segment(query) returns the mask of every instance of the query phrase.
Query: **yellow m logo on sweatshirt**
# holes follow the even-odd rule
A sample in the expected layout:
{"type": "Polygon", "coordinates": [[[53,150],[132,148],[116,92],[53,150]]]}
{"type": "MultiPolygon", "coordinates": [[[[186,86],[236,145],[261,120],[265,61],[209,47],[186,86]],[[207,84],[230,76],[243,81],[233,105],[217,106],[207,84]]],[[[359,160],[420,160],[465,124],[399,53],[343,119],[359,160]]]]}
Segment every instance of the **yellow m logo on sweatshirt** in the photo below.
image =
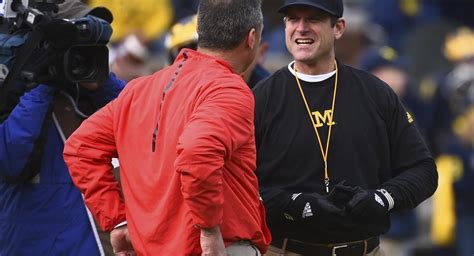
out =
{"type": "Polygon", "coordinates": [[[332,111],[330,110],[324,110],[323,114],[320,113],[322,112],[316,111],[312,112],[312,113],[316,128],[322,127],[325,123],[328,127],[329,126],[337,124],[333,121],[332,115],[332,111]]]}

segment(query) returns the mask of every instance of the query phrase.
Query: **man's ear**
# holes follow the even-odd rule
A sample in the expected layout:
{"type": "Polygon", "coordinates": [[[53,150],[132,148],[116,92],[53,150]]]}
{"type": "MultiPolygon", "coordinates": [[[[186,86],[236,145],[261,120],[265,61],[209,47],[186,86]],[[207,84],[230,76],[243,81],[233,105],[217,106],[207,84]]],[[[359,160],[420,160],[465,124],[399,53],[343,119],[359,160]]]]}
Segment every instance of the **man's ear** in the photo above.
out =
{"type": "Polygon", "coordinates": [[[257,48],[259,43],[257,32],[255,28],[252,28],[248,33],[247,40],[247,44],[249,47],[249,48],[253,50],[256,46],[257,48]]]}
{"type": "Polygon", "coordinates": [[[345,20],[342,18],[340,18],[337,22],[335,26],[334,27],[334,35],[336,39],[336,40],[342,37],[343,34],[345,30],[345,20]]]}

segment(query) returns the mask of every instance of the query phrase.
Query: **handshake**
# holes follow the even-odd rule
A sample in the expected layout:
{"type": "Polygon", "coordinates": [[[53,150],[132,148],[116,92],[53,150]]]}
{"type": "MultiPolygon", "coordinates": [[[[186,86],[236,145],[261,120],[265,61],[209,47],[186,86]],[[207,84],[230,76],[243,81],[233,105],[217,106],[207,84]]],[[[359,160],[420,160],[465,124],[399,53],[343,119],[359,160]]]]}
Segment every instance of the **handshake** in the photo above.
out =
{"type": "Polygon", "coordinates": [[[394,201],[392,197],[385,189],[373,190],[365,190],[359,187],[353,187],[346,185],[343,180],[335,186],[328,195],[322,195],[315,193],[301,193],[293,194],[289,205],[285,208],[284,217],[289,220],[302,223],[315,224],[320,226],[333,225],[333,224],[351,226],[358,223],[367,223],[371,220],[382,218],[394,207],[394,201]]]}

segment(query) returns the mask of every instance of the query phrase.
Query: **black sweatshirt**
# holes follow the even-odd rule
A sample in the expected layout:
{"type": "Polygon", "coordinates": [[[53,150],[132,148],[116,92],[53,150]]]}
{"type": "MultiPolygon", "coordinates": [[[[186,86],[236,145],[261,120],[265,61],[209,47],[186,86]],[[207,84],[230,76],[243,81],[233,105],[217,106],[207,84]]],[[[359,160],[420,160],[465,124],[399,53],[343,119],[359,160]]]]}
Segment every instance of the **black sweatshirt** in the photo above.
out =
{"type": "MultiPolygon", "coordinates": [[[[346,180],[351,186],[359,186],[365,189],[378,189],[383,188],[390,192],[395,201],[394,210],[411,209],[433,194],[437,186],[437,174],[434,162],[411,116],[407,112],[394,92],[383,82],[369,73],[338,63],[338,84],[331,138],[328,156],[328,168],[331,187],[339,181],[346,180]]],[[[285,237],[314,242],[331,243],[360,240],[386,232],[390,226],[388,214],[385,219],[373,220],[369,223],[358,223],[354,220],[347,220],[356,227],[347,230],[342,226],[324,230],[316,230],[306,225],[298,225],[283,218],[283,211],[290,203],[291,194],[300,192],[325,194],[324,175],[324,165],[319,144],[294,76],[288,67],[284,67],[265,80],[261,82],[254,88],[257,155],[257,173],[267,213],[267,221],[274,238],[285,237]]],[[[299,80],[318,128],[323,146],[325,149],[328,130],[328,125],[333,96],[335,75],[321,82],[310,82],[299,80]]]]}

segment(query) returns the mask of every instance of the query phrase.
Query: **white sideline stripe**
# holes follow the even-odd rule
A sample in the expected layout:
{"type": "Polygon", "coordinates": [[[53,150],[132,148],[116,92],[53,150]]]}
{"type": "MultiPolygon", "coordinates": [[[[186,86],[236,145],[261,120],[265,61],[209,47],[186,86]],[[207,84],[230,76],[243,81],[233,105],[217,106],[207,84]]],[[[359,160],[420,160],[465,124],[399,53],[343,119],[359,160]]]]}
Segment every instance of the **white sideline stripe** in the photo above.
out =
{"type": "MultiPolygon", "coordinates": [[[[99,237],[97,229],[91,213],[85,203],[86,202],[84,202],[84,206],[86,210],[89,220],[90,223],[92,228],[95,239],[99,249],[100,253],[101,256],[105,256],[105,253],[99,237]]],[[[84,198],[82,194],[83,200],[84,201],[84,198]]]]}
{"type": "MultiPolygon", "coordinates": [[[[91,227],[101,256],[105,256],[105,253],[99,237],[97,229],[91,213],[87,207],[84,200],[84,196],[81,194],[83,201],[84,206],[86,210],[91,227]]],[[[53,120],[61,138],[63,142],[64,144],[66,140],[66,138],[63,132],[55,115],[54,112],[52,114],[53,120]]]]}

